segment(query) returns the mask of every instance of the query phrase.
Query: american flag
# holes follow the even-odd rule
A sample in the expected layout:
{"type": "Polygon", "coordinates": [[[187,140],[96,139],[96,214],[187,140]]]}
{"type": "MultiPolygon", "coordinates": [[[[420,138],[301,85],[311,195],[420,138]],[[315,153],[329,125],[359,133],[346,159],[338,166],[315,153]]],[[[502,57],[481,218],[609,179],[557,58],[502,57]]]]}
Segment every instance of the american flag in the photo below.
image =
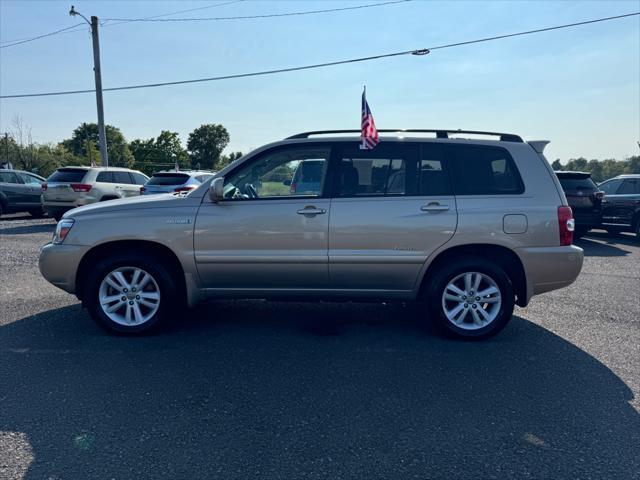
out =
{"type": "Polygon", "coordinates": [[[366,99],[366,87],[362,95],[362,107],[361,130],[361,138],[362,142],[359,149],[373,149],[379,142],[379,137],[372,114],[366,99]]]}

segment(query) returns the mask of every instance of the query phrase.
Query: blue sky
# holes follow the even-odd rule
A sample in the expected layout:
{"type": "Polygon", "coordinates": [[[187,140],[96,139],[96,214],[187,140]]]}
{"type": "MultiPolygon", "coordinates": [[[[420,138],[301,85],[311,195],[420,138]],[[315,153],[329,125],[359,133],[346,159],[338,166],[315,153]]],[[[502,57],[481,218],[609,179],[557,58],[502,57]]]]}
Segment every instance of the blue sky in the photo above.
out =
{"type": "MultiPolygon", "coordinates": [[[[184,144],[189,132],[203,123],[221,123],[227,127],[232,138],[228,150],[246,151],[297,132],[316,129],[359,128],[360,94],[364,83],[378,128],[456,128],[515,132],[529,139],[550,139],[547,158],[621,158],[637,154],[640,135],[640,16],[604,23],[436,51],[421,57],[407,56],[350,65],[261,77],[108,93],[104,93],[106,122],[120,128],[127,139],[154,137],[163,129],[179,132],[184,144]]],[[[211,22],[128,23],[100,28],[104,87],[223,75],[316,63],[407,50],[639,11],[640,1],[431,2],[417,1],[359,10],[295,17],[211,22]]],[[[64,34],[0,50],[0,91],[2,95],[93,88],[91,37],[87,30],[64,34]]],[[[67,15],[71,3],[87,17],[114,18],[137,18],[217,4],[223,1],[26,1],[0,0],[0,42],[22,39],[70,26],[80,21],[67,15]]],[[[95,96],[91,93],[69,96],[0,100],[0,133],[10,129],[15,115],[31,127],[35,142],[59,142],[82,122],[96,122],[95,96]]],[[[173,18],[271,14],[369,4],[382,0],[337,1],[247,1],[181,14],[173,18]]]]}

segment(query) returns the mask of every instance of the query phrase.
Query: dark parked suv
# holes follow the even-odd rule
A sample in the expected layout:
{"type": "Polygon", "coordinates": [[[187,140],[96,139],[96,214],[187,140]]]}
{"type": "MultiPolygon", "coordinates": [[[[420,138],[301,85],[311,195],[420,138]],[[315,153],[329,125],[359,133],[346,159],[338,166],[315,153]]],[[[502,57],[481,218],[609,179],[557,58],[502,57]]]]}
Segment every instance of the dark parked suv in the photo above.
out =
{"type": "Polygon", "coordinates": [[[0,169],[0,215],[8,213],[23,212],[28,212],[33,216],[39,217],[44,214],[41,204],[41,185],[46,179],[32,173],[18,170],[6,169],[0,169]]]}
{"type": "Polygon", "coordinates": [[[602,219],[602,204],[604,193],[598,187],[592,179],[591,174],[587,172],[569,171],[555,171],[557,176],[563,189],[569,205],[571,207],[575,221],[575,225],[574,238],[578,238],[584,235],[591,229],[600,227],[602,219]]]}
{"type": "Polygon", "coordinates": [[[600,190],[605,191],[605,198],[603,202],[603,211],[602,226],[611,233],[615,234],[623,231],[632,232],[640,239],[640,174],[630,174],[628,175],[621,175],[612,179],[607,180],[599,185],[600,190]]]}

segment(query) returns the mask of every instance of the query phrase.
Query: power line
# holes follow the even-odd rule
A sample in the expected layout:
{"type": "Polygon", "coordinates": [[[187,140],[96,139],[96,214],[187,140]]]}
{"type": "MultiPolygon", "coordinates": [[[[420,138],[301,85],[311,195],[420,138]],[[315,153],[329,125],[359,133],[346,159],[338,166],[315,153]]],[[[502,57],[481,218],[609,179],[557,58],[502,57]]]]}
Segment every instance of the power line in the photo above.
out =
{"type": "Polygon", "coordinates": [[[134,19],[108,18],[104,21],[139,22],[178,22],[201,21],[214,21],[237,20],[258,19],[280,17],[299,16],[326,13],[371,8],[394,4],[409,2],[413,0],[393,0],[379,3],[348,7],[318,10],[272,14],[241,16],[215,17],[183,18],[160,19],[156,18],[134,19]]]}
{"type": "MultiPolygon", "coordinates": [[[[313,69],[346,64],[362,62],[407,55],[424,55],[433,50],[442,49],[485,42],[519,36],[585,25],[640,15],[640,11],[627,14],[590,20],[520,32],[442,45],[427,48],[415,49],[398,52],[316,64],[278,69],[231,75],[176,81],[106,88],[103,91],[116,91],[195,83],[251,77],[313,69]]],[[[0,95],[0,99],[51,96],[87,93],[92,93],[96,90],[88,89],[83,90],[51,92],[30,94],[0,95]]]]}
{"type": "MultiPolygon", "coordinates": [[[[78,24],[59,30],[34,37],[0,42],[0,48],[5,48],[15,46],[58,34],[69,33],[73,33],[85,30],[85,23],[78,23],[78,24]],[[82,28],[75,28],[77,27],[84,27],[82,28]]],[[[233,0],[220,3],[189,9],[176,11],[138,19],[125,20],[114,23],[102,24],[101,27],[109,27],[133,21],[145,21],[168,16],[200,10],[213,8],[242,2],[246,0],[233,0]]],[[[106,18],[105,21],[109,21],[106,18]]]]}

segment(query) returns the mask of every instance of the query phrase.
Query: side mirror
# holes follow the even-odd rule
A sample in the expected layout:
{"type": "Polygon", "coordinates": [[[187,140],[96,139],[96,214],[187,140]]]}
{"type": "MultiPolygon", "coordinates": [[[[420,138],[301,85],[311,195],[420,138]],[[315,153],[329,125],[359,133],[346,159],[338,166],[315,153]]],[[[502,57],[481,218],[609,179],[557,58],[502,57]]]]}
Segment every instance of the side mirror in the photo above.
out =
{"type": "Polygon", "coordinates": [[[290,179],[287,179],[282,182],[282,184],[285,186],[291,186],[291,182],[292,183],[290,179]]]}
{"type": "Polygon", "coordinates": [[[219,177],[214,179],[211,183],[209,191],[209,197],[213,203],[217,203],[222,200],[223,200],[224,196],[224,177],[219,177]]]}

